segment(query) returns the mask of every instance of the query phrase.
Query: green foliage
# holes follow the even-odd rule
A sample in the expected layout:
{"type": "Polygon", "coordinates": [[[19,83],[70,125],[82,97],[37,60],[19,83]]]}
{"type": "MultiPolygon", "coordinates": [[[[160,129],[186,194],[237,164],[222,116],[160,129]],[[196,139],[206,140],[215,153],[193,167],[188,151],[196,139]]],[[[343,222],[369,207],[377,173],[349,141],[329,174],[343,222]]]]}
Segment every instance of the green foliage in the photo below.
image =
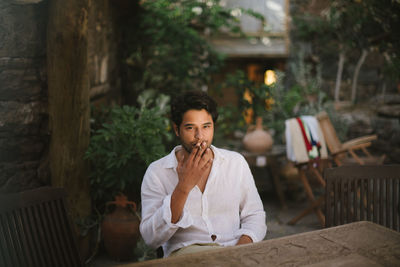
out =
{"type": "Polygon", "coordinates": [[[240,129],[244,129],[245,127],[245,122],[243,118],[242,113],[238,110],[236,106],[229,104],[230,105],[223,106],[219,106],[218,109],[219,116],[218,117],[218,121],[216,127],[216,131],[222,135],[224,137],[226,137],[231,136],[234,131],[240,129]]]}
{"type": "MultiPolygon", "coordinates": [[[[208,42],[208,38],[222,29],[227,33],[237,35],[242,35],[240,28],[239,20],[230,9],[221,6],[219,0],[198,1],[194,0],[146,0],[141,2],[141,8],[136,23],[129,34],[132,39],[129,44],[128,50],[129,58],[125,61],[130,67],[133,78],[133,91],[140,92],[146,89],[154,89],[169,95],[173,95],[189,89],[198,89],[210,82],[211,74],[215,73],[222,65],[224,56],[214,51],[208,42]]],[[[243,9],[242,12],[257,16],[255,12],[243,9]]]]}
{"type": "Polygon", "coordinates": [[[394,33],[400,26],[400,2],[396,0],[330,0],[329,7],[317,15],[303,14],[295,16],[293,25],[295,25],[293,32],[298,39],[315,43],[314,48],[321,54],[338,50],[351,51],[354,49],[375,49],[384,54],[387,60],[387,65],[388,75],[395,78],[399,76],[399,72],[393,75],[392,71],[396,71],[400,69],[398,64],[400,56],[400,35],[394,33]]]}
{"type": "Polygon", "coordinates": [[[302,103],[304,96],[299,89],[301,87],[295,86],[287,90],[283,84],[284,77],[284,73],[277,71],[276,72],[277,81],[271,86],[270,91],[271,96],[274,101],[274,103],[269,111],[263,115],[263,119],[264,123],[269,129],[273,129],[275,143],[283,143],[283,138],[285,125],[284,122],[285,120],[294,116],[296,109],[300,103],[302,103]]]}
{"type": "Polygon", "coordinates": [[[308,40],[316,38],[320,38],[325,39],[332,38],[332,35],[336,33],[333,32],[333,27],[325,20],[321,17],[309,14],[310,13],[305,13],[301,15],[297,15],[293,17],[293,25],[295,25],[295,29],[293,32],[294,36],[302,40],[308,40]]]}
{"type": "Polygon", "coordinates": [[[165,147],[164,142],[165,138],[170,139],[171,135],[168,131],[169,126],[168,121],[164,116],[168,107],[167,103],[169,99],[164,96],[159,97],[156,101],[150,100],[151,93],[146,92],[138,98],[142,105],[140,108],[130,106],[114,107],[111,109],[106,121],[101,127],[94,132],[91,138],[89,147],[86,153],[86,158],[90,160],[92,168],[90,180],[92,196],[96,206],[101,212],[104,208],[105,201],[112,200],[117,193],[122,192],[129,196],[133,196],[134,200],[138,201],[138,194],[142,178],[146,168],[153,161],[165,155],[165,147]]]}
{"type": "Polygon", "coordinates": [[[244,132],[246,128],[246,124],[243,115],[237,107],[230,104],[227,105],[218,107],[218,114],[219,112],[218,120],[215,126],[214,136],[214,140],[213,142],[216,146],[220,147],[224,147],[228,148],[233,149],[235,148],[236,144],[232,144],[232,140],[233,142],[235,137],[235,132],[238,131],[244,132]]]}
{"type": "Polygon", "coordinates": [[[295,82],[295,86],[299,87],[298,89],[300,93],[304,95],[308,95],[317,94],[321,89],[322,79],[321,74],[321,70],[320,65],[313,65],[309,63],[306,63],[305,58],[305,53],[304,49],[298,49],[296,57],[291,61],[289,67],[295,82]]]}
{"type": "Polygon", "coordinates": [[[249,80],[243,71],[238,71],[234,74],[227,75],[226,81],[223,86],[226,87],[235,88],[236,93],[239,97],[239,106],[241,111],[244,112],[249,108],[253,109],[254,117],[261,116],[269,109],[271,105],[269,101],[271,97],[270,93],[271,87],[263,83],[257,83],[253,81],[249,80]]]}

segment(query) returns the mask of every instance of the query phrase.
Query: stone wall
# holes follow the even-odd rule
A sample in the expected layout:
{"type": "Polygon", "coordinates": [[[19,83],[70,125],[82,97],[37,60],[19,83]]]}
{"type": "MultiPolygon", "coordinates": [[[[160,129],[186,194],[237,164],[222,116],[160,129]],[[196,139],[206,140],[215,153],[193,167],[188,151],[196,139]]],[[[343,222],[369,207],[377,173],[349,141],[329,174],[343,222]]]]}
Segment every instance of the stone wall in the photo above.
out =
{"type": "Polygon", "coordinates": [[[0,192],[12,192],[34,187],[48,183],[48,173],[45,168],[41,168],[41,164],[44,160],[44,156],[49,142],[47,115],[46,57],[46,38],[47,2],[29,5],[20,5],[10,1],[0,1],[0,8],[0,192]]]}
{"type": "MultiPolygon", "coordinates": [[[[48,111],[46,61],[46,36],[48,12],[48,0],[34,0],[32,4],[26,4],[27,0],[2,0],[0,4],[0,192],[14,192],[50,184],[50,174],[48,166],[48,151],[49,141],[51,137],[48,128],[48,111]]],[[[118,65],[119,57],[117,48],[121,39],[116,22],[116,11],[108,0],[91,1],[89,20],[88,60],[92,102],[108,103],[119,100],[119,69],[118,65]]]]}

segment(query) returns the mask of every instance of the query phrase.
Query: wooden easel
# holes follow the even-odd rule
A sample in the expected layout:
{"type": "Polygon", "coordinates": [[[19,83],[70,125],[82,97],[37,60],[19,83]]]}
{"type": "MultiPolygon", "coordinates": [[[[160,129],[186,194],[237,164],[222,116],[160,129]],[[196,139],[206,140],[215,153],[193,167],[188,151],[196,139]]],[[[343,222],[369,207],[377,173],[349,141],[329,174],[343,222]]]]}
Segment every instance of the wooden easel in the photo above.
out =
{"type": "MultiPolygon", "coordinates": [[[[325,227],[325,216],[322,211],[321,207],[324,203],[325,196],[323,195],[317,198],[315,197],[311,186],[308,180],[306,173],[308,171],[312,173],[317,179],[321,186],[325,188],[326,187],[326,183],[322,176],[323,165],[326,164],[327,160],[316,160],[311,160],[305,163],[296,164],[296,168],[298,169],[300,179],[304,187],[305,192],[310,202],[310,206],[302,211],[301,213],[288,222],[288,224],[293,225],[297,223],[301,219],[314,211],[320,221],[321,227],[325,227]]],[[[328,163],[330,165],[329,160],[328,163]]]]}

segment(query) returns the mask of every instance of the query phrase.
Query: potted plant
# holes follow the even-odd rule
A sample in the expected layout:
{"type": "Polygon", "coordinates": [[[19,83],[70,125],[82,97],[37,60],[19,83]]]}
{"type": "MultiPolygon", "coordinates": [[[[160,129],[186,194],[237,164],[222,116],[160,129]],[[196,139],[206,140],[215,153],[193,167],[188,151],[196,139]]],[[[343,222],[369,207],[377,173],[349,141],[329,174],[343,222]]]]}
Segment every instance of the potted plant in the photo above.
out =
{"type": "MultiPolygon", "coordinates": [[[[121,229],[121,226],[109,227],[110,221],[120,223],[130,221],[137,233],[126,233],[137,239],[138,233],[138,223],[135,218],[136,203],[127,200],[127,198],[132,199],[137,202],[140,200],[140,185],[147,166],[153,161],[166,154],[163,136],[169,139],[171,135],[168,131],[168,119],[164,116],[168,109],[169,96],[160,95],[154,101],[155,91],[145,91],[138,97],[139,108],[132,106],[118,106],[111,108],[102,125],[92,135],[89,147],[86,153],[86,157],[91,163],[91,178],[90,176],[92,198],[95,210],[100,214],[106,214],[107,229],[121,229]],[[121,214],[119,222],[114,213],[121,214]],[[123,208],[128,212],[120,212],[123,208]]],[[[112,256],[117,259],[126,259],[130,257],[119,254],[112,256]]],[[[119,241],[114,240],[112,245],[105,245],[111,247],[117,247],[116,242],[122,242],[123,233],[119,241]]],[[[128,241],[133,247],[127,250],[132,252],[136,242],[128,241]]],[[[102,233],[104,238],[111,235],[102,233]]]]}

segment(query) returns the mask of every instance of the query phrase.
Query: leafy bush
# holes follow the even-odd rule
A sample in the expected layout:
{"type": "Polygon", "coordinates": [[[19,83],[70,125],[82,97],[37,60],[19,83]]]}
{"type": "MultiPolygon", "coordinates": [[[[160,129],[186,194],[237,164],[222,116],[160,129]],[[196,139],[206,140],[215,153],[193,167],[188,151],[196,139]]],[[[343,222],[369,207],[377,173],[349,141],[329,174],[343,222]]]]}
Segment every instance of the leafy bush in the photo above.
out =
{"type": "Polygon", "coordinates": [[[235,106],[229,104],[227,105],[218,107],[218,112],[219,114],[217,122],[215,126],[214,139],[213,143],[218,147],[222,147],[230,149],[237,149],[238,144],[236,139],[246,130],[246,123],[242,114],[240,110],[235,106]]]}
{"type": "MultiPolygon", "coordinates": [[[[126,61],[133,91],[140,92],[146,89],[153,89],[168,95],[173,95],[189,89],[199,89],[203,86],[209,84],[211,80],[211,75],[217,72],[223,64],[224,56],[214,50],[209,43],[208,39],[216,32],[222,31],[227,34],[238,36],[243,35],[240,28],[240,21],[237,14],[230,9],[224,7],[220,0],[209,0],[205,1],[193,0],[145,0],[140,2],[140,10],[134,23],[128,30],[129,39],[127,50],[128,57],[126,61]]],[[[238,13],[246,13],[261,20],[260,15],[250,10],[242,10],[238,13]]]]}
{"type": "Polygon", "coordinates": [[[168,121],[164,116],[168,106],[168,98],[162,97],[157,100],[154,107],[149,106],[153,103],[147,91],[148,96],[141,95],[138,101],[141,102],[141,107],[137,108],[132,106],[113,107],[107,117],[107,121],[98,129],[92,135],[89,147],[86,153],[86,158],[90,160],[92,168],[91,175],[91,189],[92,195],[96,208],[103,212],[105,202],[112,200],[117,193],[122,192],[129,196],[132,200],[139,201],[141,181],[148,164],[166,154],[164,140],[172,138],[168,130],[169,125],[168,121]]]}
{"type": "Polygon", "coordinates": [[[270,92],[272,86],[267,85],[263,83],[257,83],[253,81],[249,80],[243,71],[236,71],[236,73],[227,75],[227,78],[224,87],[229,87],[234,88],[239,98],[239,109],[244,113],[251,111],[250,118],[251,122],[255,117],[264,115],[264,113],[271,109],[273,103],[270,92]]]}

